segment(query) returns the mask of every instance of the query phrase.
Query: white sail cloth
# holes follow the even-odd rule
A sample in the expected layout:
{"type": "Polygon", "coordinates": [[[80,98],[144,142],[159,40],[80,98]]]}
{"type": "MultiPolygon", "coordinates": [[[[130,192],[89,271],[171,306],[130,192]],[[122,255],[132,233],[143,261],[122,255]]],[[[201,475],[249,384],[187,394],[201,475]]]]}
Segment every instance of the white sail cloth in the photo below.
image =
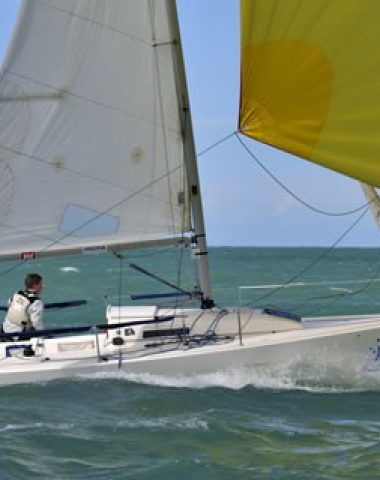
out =
{"type": "Polygon", "coordinates": [[[166,2],[162,0],[24,0],[15,31],[0,75],[0,253],[7,256],[27,251],[37,252],[66,250],[99,245],[125,244],[175,236],[190,229],[190,213],[184,167],[183,145],[179,115],[179,96],[174,67],[175,62],[166,2]]]}
{"type": "Polygon", "coordinates": [[[378,227],[380,228],[380,199],[375,187],[369,185],[361,182],[360,184],[362,188],[367,202],[374,217],[378,227]]]}

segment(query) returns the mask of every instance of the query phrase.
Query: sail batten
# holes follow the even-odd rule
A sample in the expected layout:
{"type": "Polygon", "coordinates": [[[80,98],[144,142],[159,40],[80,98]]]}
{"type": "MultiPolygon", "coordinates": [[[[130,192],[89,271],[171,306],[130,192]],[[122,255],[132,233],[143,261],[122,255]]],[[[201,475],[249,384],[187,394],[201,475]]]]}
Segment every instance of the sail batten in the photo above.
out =
{"type": "MultiPolygon", "coordinates": [[[[27,91],[25,94],[13,97],[0,97],[0,101],[4,99],[6,101],[37,100],[42,100],[44,101],[49,99],[56,100],[62,100],[66,96],[72,96],[84,102],[88,102],[102,108],[108,109],[135,120],[140,120],[152,124],[156,127],[163,127],[158,121],[147,117],[139,116],[134,113],[123,110],[119,107],[105,104],[82,94],[80,95],[66,89],[61,89],[55,86],[47,84],[34,78],[7,70],[6,72],[8,76],[18,77],[24,80],[30,81],[32,83],[50,89],[46,92],[42,93],[32,93],[28,94],[27,91]]],[[[174,132],[177,130],[173,128],[172,131],[174,132]]]]}
{"type": "Polygon", "coordinates": [[[241,90],[239,128],[242,133],[257,140],[375,186],[380,186],[380,165],[378,159],[380,144],[380,57],[378,49],[380,34],[378,27],[380,16],[380,3],[376,0],[314,0],[241,0],[242,25],[241,66],[241,90]]]}
{"type": "Polygon", "coordinates": [[[81,15],[75,12],[75,6],[73,0],[71,3],[73,7],[64,9],[65,4],[60,1],[61,2],[55,2],[40,0],[33,0],[43,3],[46,7],[62,13],[69,16],[75,17],[85,22],[89,22],[92,24],[119,34],[127,37],[138,42],[151,46],[151,43],[146,40],[145,38],[130,34],[129,32],[102,22],[93,18],[83,15],[81,15]]]}
{"type": "Polygon", "coordinates": [[[7,255],[21,252],[70,251],[98,245],[127,245],[180,237],[192,229],[185,147],[180,116],[180,99],[176,83],[171,35],[166,0],[100,0],[24,0],[15,33],[0,74],[0,251],[7,255]]]}

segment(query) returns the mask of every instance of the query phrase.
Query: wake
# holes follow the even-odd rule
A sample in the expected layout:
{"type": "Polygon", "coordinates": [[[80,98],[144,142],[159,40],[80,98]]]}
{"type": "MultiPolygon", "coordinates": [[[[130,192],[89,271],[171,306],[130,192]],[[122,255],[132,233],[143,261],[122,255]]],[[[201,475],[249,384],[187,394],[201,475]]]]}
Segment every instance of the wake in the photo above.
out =
{"type": "Polygon", "coordinates": [[[318,393],[350,393],[370,391],[380,391],[380,369],[377,365],[360,367],[355,372],[350,369],[345,370],[342,366],[329,368],[320,365],[300,364],[294,363],[277,367],[264,367],[231,369],[213,373],[201,374],[172,376],[156,375],[145,373],[130,373],[120,370],[113,372],[105,372],[79,376],[80,380],[116,380],[168,388],[178,388],[201,389],[219,387],[234,390],[240,390],[247,387],[253,387],[260,390],[285,391],[297,390],[318,393]]]}

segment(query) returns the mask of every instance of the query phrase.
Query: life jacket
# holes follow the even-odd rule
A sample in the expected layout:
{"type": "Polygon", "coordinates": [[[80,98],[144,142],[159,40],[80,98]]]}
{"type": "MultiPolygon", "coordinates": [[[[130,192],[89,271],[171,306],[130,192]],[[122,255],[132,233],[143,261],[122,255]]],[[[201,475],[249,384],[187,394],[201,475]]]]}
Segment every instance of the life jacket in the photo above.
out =
{"type": "Polygon", "coordinates": [[[23,291],[19,291],[14,294],[9,305],[8,310],[6,316],[6,320],[17,326],[22,330],[29,330],[32,326],[28,309],[30,305],[40,298],[33,292],[23,291]]]}

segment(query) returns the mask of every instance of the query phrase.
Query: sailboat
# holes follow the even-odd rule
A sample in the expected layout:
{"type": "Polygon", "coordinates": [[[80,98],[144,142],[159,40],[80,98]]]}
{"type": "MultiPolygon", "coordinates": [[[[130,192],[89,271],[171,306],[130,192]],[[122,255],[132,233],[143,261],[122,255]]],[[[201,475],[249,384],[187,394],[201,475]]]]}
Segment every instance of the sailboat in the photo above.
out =
{"type": "MultiPolygon", "coordinates": [[[[295,359],[344,365],[354,369],[377,357],[377,344],[380,333],[380,315],[316,318],[305,322],[296,315],[278,310],[233,307],[224,310],[216,307],[210,283],[206,236],[189,104],[175,0],[24,0],[0,76],[0,258],[33,264],[34,259],[69,254],[116,254],[131,249],[183,244],[192,250],[196,258],[198,285],[192,292],[166,282],[177,296],[187,296],[198,303],[198,308],[188,308],[178,303],[168,307],[153,303],[160,295],[152,295],[150,306],[107,305],[105,323],[20,333],[17,337],[1,334],[0,353],[0,385],[71,377],[76,375],[118,371],[164,375],[184,375],[210,373],[231,368],[274,366],[295,359]],[[37,208],[29,208],[36,195],[40,200],[37,208]]],[[[343,2],[242,0],[242,86],[239,128],[242,133],[311,161],[320,163],[371,185],[380,185],[380,170],[376,165],[377,137],[375,107],[358,114],[366,89],[357,95],[356,72],[367,78],[367,69],[378,68],[374,47],[355,69],[353,63],[333,56],[340,38],[334,36],[338,30],[351,36],[350,24],[370,19],[366,33],[369,43],[377,33],[374,11],[380,14],[380,6],[375,1],[351,1],[343,2]],[[349,64],[352,83],[344,83],[344,68],[349,64]],[[311,28],[317,15],[323,19],[318,28],[311,28]],[[350,98],[349,113],[341,107],[350,98]],[[363,134],[363,142],[359,142],[353,131],[363,134]]],[[[368,92],[375,98],[376,79],[368,92]]]]}

